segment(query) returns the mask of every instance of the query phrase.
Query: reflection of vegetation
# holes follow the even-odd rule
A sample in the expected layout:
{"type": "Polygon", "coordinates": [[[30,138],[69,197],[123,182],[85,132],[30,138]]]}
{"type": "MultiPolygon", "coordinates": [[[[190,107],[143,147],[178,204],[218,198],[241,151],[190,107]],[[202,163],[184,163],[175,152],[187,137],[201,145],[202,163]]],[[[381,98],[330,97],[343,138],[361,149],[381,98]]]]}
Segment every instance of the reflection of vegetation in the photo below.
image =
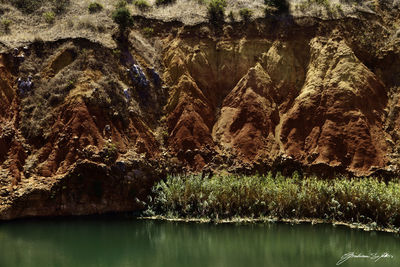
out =
{"type": "Polygon", "coordinates": [[[169,176],[166,181],[162,181],[154,187],[155,198],[151,209],[163,215],[191,217],[231,218],[237,216],[253,217],[258,218],[268,216],[283,218],[315,218],[353,222],[392,227],[400,227],[400,182],[385,183],[374,178],[365,178],[322,180],[312,177],[301,178],[295,174],[291,177],[284,177],[279,174],[275,176],[269,174],[265,176],[238,176],[232,175],[220,176],[204,179],[200,176],[169,176]]]}

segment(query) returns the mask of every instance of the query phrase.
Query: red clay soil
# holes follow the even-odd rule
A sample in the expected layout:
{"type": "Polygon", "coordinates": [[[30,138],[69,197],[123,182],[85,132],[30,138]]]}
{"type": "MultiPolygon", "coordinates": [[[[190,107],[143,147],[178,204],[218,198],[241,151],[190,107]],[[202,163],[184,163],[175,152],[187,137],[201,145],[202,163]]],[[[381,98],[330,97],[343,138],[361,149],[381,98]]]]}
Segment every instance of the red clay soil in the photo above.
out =
{"type": "MultiPolygon", "coordinates": [[[[223,36],[198,38],[185,34],[185,28],[168,36],[153,37],[145,47],[157,42],[164,44],[154,57],[161,62],[157,70],[164,83],[158,86],[151,76],[152,64],[133,47],[124,48],[121,59],[111,50],[85,40],[67,40],[30,47],[31,53],[19,67],[10,55],[0,55],[0,218],[6,219],[27,216],[71,215],[142,209],[153,182],[169,172],[236,171],[259,171],[259,166],[264,166],[263,170],[272,170],[279,163],[284,170],[295,164],[299,171],[309,172],[314,171],[330,176],[339,171],[356,176],[371,175],[397,175],[400,164],[400,81],[386,72],[383,62],[386,58],[382,55],[364,63],[368,48],[357,47],[334,27],[322,34],[315,28],[298,35],[287,33],[275,37],[264,32],[245,34],[240,38],[230,36],[225,28],[223,36]],[[15,79],[34,74],[35,89],[26,96],[18,95],[15,79]],[[144,89],[125,71],[133,61],[140,65],[149,83],[144,89]],[[122,91],[128,87],[132,99],[127,99],[122,91]]],[[[399,59],[400,52],[394,45],[389,53],[399,59]]]]}

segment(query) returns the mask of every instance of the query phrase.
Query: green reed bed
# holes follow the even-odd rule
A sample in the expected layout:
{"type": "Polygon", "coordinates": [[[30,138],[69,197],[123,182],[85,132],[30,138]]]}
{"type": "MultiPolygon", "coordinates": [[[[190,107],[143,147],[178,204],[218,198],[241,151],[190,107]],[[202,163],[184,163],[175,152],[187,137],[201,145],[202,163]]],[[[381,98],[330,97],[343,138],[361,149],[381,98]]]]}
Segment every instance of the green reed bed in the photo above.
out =
{"type": "Polygon", "coordinates": [[[204,179],[200,175],[180,176],[170,176],[153,187],[153,198],[148,213],[174,218],[211,218],[226,219],[238,217],[292,219],[320,219],[330,221],[341,221],[351,223],[358,223],[384,227],[395,228],[400,226],[400,182],[394,182],[386,183],[375,178],[363,178],[322,180],[315,177],[307,177],[301,178],[296,174],[291,177],[284,177],[278,173],[277,175],[255,176],[222,175],[204,179]]]}

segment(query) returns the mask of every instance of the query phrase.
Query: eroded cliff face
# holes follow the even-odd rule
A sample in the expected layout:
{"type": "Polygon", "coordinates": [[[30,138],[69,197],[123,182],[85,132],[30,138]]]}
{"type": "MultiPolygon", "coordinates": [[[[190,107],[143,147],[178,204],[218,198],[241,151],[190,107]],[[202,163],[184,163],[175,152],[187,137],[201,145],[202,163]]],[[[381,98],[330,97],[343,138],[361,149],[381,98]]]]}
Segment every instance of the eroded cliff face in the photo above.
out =
{"type": "Polygon", "coordinates": [[[6,219],[29,216],[75,215],[143,209],[152,184],[167,173],[222,171],[249,172],[274,170],[314,172],[329,176],[339,173],[355,175],[397,175],[400,161],[400,53],[396,25],[391,17],[389,22],[370,23],[366,20],[350,19],[326,22],[309,19],[301,20],[270,21],[258,20],[250,25],[227,25],[217,31],[206,25],[190,26],[158,23],[159,34],[146,38],[135,30],[113,50],[83,39],[60,40],[52,43],[34,43],[29,46],[23,62],[10,52],[0,55],[0,218],[6,219]],[[33,75],[34,88],[21,94],[15,80],[33,75]]]}

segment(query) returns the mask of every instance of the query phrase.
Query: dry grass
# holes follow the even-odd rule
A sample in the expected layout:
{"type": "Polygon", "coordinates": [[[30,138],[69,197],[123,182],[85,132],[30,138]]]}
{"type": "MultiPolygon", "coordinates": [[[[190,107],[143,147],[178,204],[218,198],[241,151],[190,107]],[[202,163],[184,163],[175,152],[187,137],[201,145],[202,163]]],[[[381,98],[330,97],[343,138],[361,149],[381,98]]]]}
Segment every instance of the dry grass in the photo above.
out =
{"type": "MultiPolygon", "coordinates": [[[[0,36],[0,41],[10,48],[23,45],[32,41],[34,36],[40,34],[44,41],[51,41],[63,38],[74,37],[85,37],[99,42],[108,47],[115,46],[112,35],[117,26],[111,19],[111,14],[115,8],[116,0],[98,0],[97,2],[104,8],[95,13],[90,13],[88,7],[92,0],[62,0],[58,1],[52,0],[17,0],[23,3],[28,2],[33,4],[26,7],[33,10],[27,16],[24,8],[16,8],[17,4],[11,5],[9,0],[3,0],[0,8],[3,17],[12,18],[12,34],[0,36]],[[54,23],[50,25],[43,19],[43,14],[50,11],[56,13],[54,23]]],[[[191,25],[207,21],[207,4],[210,0],[176,0],[174,4],[157,6],[154,0],[146,0],[149,6],[144,9],[134,5],[135,1],[131,1],[127,6],[133,15],[143,15],[150,18],[165,20],[178,20],[191,25]]],[[[325,18],[339,18],[343,16],[355,15],[355,10],[359,9],[365,12],[374,12],[371,2],[363,2],[357,5],[350,1],[342,3],[338,0],[328,0],[328,5],[311,0],[290,0],[290,13],[295,16],[309,16],[325,18]]],[[[253,11],[252,18],[258,18],[263,17],[265,7],[264,0],[228,0],[225,10],[226,18],[231,12],[238,14],[239,10],[246,8],[253,11]]]]}

